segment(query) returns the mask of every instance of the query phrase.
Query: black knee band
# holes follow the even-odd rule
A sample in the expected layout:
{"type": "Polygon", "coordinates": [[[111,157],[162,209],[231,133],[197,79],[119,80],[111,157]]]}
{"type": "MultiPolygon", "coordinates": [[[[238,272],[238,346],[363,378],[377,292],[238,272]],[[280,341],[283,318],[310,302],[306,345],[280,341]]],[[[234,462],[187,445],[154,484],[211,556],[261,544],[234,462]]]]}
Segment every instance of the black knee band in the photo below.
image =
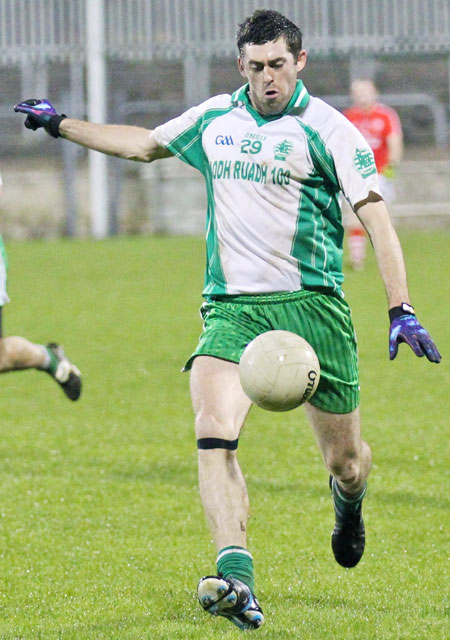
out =
{"type": "Polygon", "coordinates": [[[232,441],[224,439],[218,438],[209,437],[205,438],[201,438],[197,440],[197,445],[198,449],[217,449],[236,450],[238,446],[238,438],[232,441]]]}

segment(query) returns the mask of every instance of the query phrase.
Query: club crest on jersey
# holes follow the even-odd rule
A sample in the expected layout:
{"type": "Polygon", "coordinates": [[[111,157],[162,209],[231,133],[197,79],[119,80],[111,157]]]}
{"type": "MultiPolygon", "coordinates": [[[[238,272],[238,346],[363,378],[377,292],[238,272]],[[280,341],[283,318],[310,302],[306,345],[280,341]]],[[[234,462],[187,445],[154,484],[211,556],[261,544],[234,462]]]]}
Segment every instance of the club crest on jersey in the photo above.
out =
{"type": "Polygon", "coordinates": [[[215,140],[215,144],[218,145],[224,145],[233,146],[234,142],[231,135],[217,135],[215,140]]]}
{"type": "Polygon", "coordinates": [[[353,158],[353,165],[357,171],[361,174],[363,178],[366,178],[375,173],[376,173],[376,167],[373,154],[370,150],[364,149],[356,149],[355,154],[353,158]]]}
{"type": "Polygon", "coordinates": [[[285,139],[274,147],[274,159],[285,161],[287,156],[292,152],[293,148],[293,144],[289,141],[285,139]]]}

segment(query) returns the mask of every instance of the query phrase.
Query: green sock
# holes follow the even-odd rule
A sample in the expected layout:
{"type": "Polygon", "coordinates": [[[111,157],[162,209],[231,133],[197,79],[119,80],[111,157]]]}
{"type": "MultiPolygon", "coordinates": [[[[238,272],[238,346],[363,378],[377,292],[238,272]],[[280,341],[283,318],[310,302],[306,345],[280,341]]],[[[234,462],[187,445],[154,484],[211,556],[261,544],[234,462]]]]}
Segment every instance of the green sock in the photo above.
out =
{"type": "Polygon", "coordinates": [[[57,369],[58,363],[58,361],[55,355],[52,350],[51,351],[48,347],[44,346],[44,347],[48,354],[50,360],[48,366],[45,370],[53,376],[55,375],[57,369]]]}
{"type": "Polygon", "coordinates": [[[224,578],[233,577],[245,583],[253,593],[254,587],[253,558],[249,551],[242,547],[238,546],[228,546],[220,550],[216,562],[218,571],[224,578]]]}
{"type": "Polygon", "coordinates": [[[365,483],[363,487],[359,493],[354,495],[349,494],[344,490],[343,490],[334,477],[332,480],[332,494],[336,505],[338,509],[343,510],[353,509],[357,509],[361,503],[367,491],[367,483],[365,483]]]}

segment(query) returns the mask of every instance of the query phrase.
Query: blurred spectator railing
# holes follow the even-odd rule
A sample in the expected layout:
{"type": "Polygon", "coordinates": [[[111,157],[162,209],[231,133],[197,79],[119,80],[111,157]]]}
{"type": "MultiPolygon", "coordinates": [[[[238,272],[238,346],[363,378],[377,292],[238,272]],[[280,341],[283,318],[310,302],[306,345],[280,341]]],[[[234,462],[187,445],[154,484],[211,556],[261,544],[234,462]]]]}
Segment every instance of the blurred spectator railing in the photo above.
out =
{"type": "MultiPolygon", "coordinates": [[[[54,68],[68,62],[64,72],[71,82],[67,94],[67,112],[77,118],[86,115],[85,104],[98,106],[99,99],[89,99],[90,89],[106,85],[105,81],[89,81],[93,55],[88,56],[90,49],[105,66],[107,60],[134,62],[173,61],[184,67],[184,98],[180,104],[180,110],[210,96],[209,75],[212,60],[228,61],[236,57],[235,33],[237,26],[245,17],[264,4],[261,0],[0,0],[0,67],[5,66],[3,78],[11,71],[15,83],[21,82],[20,92],[15,86],[14,97],[46,96],[54,68]],[[88,38],[88,15],[93,7],[102,9],[101,30],[103,47],[100,53],[99,38],[88,38]],[[84,79],[85,63],[88,73],[84,79]]],[[[385,56],[412,54],[434,56],[438,54],[448,56],[450,70],[450,0],[270,0],[270,7],[282,12],[300,26],[305,35],[305,47],[316,57],[356,60],[359,67],[361,57],[385,56]]],[[[64,146],[64,161],[67,189],[67,233],[75,233],[77,205],[72,187],[76,161],[75,153],[70,146],[64,146]]],[[[429,102],[421,93],[419,102],[433,113],[436,143],[443,145],[447,140],[448,123],[441,97],[431,96],[429,102]]],[[[0,132],[7,134],[22,125],[20,119],[15,117],[11,108],[13,101],[3,82],[0,103],[0,132]],[[9,125],[14,116],[14,126],[9,125]]],[[[132,112],[140,108],[138,102],[124,104],[132,112]]],[[[398,98],[413,104],[411,95],[398,98]]],[[[40,138],[27,136],[27,145],[40,138]]],[[[88,116],[95,121],[102,121],[91,114],[88,107],[88,116]]],[[[171,109],[171,103],[165,102],[165,112],[171,109]]],[[[100,207],[92,205],[93,217],[100,207]]],[[[112,212],[110,220],[117,218],[117,213],[112,212]]],[[[106,162],[101,175],[106,176],[106,162]]],[[[126,118],[127,110],[120,114],[126,118]]],[[[106,220],[103,211],[100,218],[106,220]]]]}
{"type": "MultiPolygon", "coordinates": [[[[446,0],[287,0],[271,0],[270,6],[284,13],[300,26],[305,34],[305,46],[316,55],[365,53],[450,52],[450,3],[446,0]]],[[[235,55],[235,35],[237,24],[261,4],[260,0],[104,0],[106,27],[106,51],[110,57],[139,60],[155,58],[166,59],[180,59],[188,51],[197,55],[211,57],[235,55]]],[[[0,0],[0,64],[18,63],[25,57],[35,61],[84,59],[86,39],[86,3],[95,0],[0,0]]]]}

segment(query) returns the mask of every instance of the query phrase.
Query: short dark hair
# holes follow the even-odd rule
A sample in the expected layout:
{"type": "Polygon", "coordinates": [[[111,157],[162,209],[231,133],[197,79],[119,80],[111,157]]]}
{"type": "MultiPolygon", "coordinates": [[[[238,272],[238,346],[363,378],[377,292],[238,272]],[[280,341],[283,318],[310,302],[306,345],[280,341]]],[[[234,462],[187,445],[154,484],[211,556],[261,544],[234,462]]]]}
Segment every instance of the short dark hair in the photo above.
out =
{"type": "Polygon", "coordinates": [[[302,48],[302,34],[300,30],[296,25],[283,15],[275,10],[262,10],[256,10],[252,15],[248,17],[239,25],[236,37],[240,55],[244,55],[244,44],[264,44],[268,42],[275,41],[282,37],[285,39],[287,48],[296,59],[302,48]]]}

